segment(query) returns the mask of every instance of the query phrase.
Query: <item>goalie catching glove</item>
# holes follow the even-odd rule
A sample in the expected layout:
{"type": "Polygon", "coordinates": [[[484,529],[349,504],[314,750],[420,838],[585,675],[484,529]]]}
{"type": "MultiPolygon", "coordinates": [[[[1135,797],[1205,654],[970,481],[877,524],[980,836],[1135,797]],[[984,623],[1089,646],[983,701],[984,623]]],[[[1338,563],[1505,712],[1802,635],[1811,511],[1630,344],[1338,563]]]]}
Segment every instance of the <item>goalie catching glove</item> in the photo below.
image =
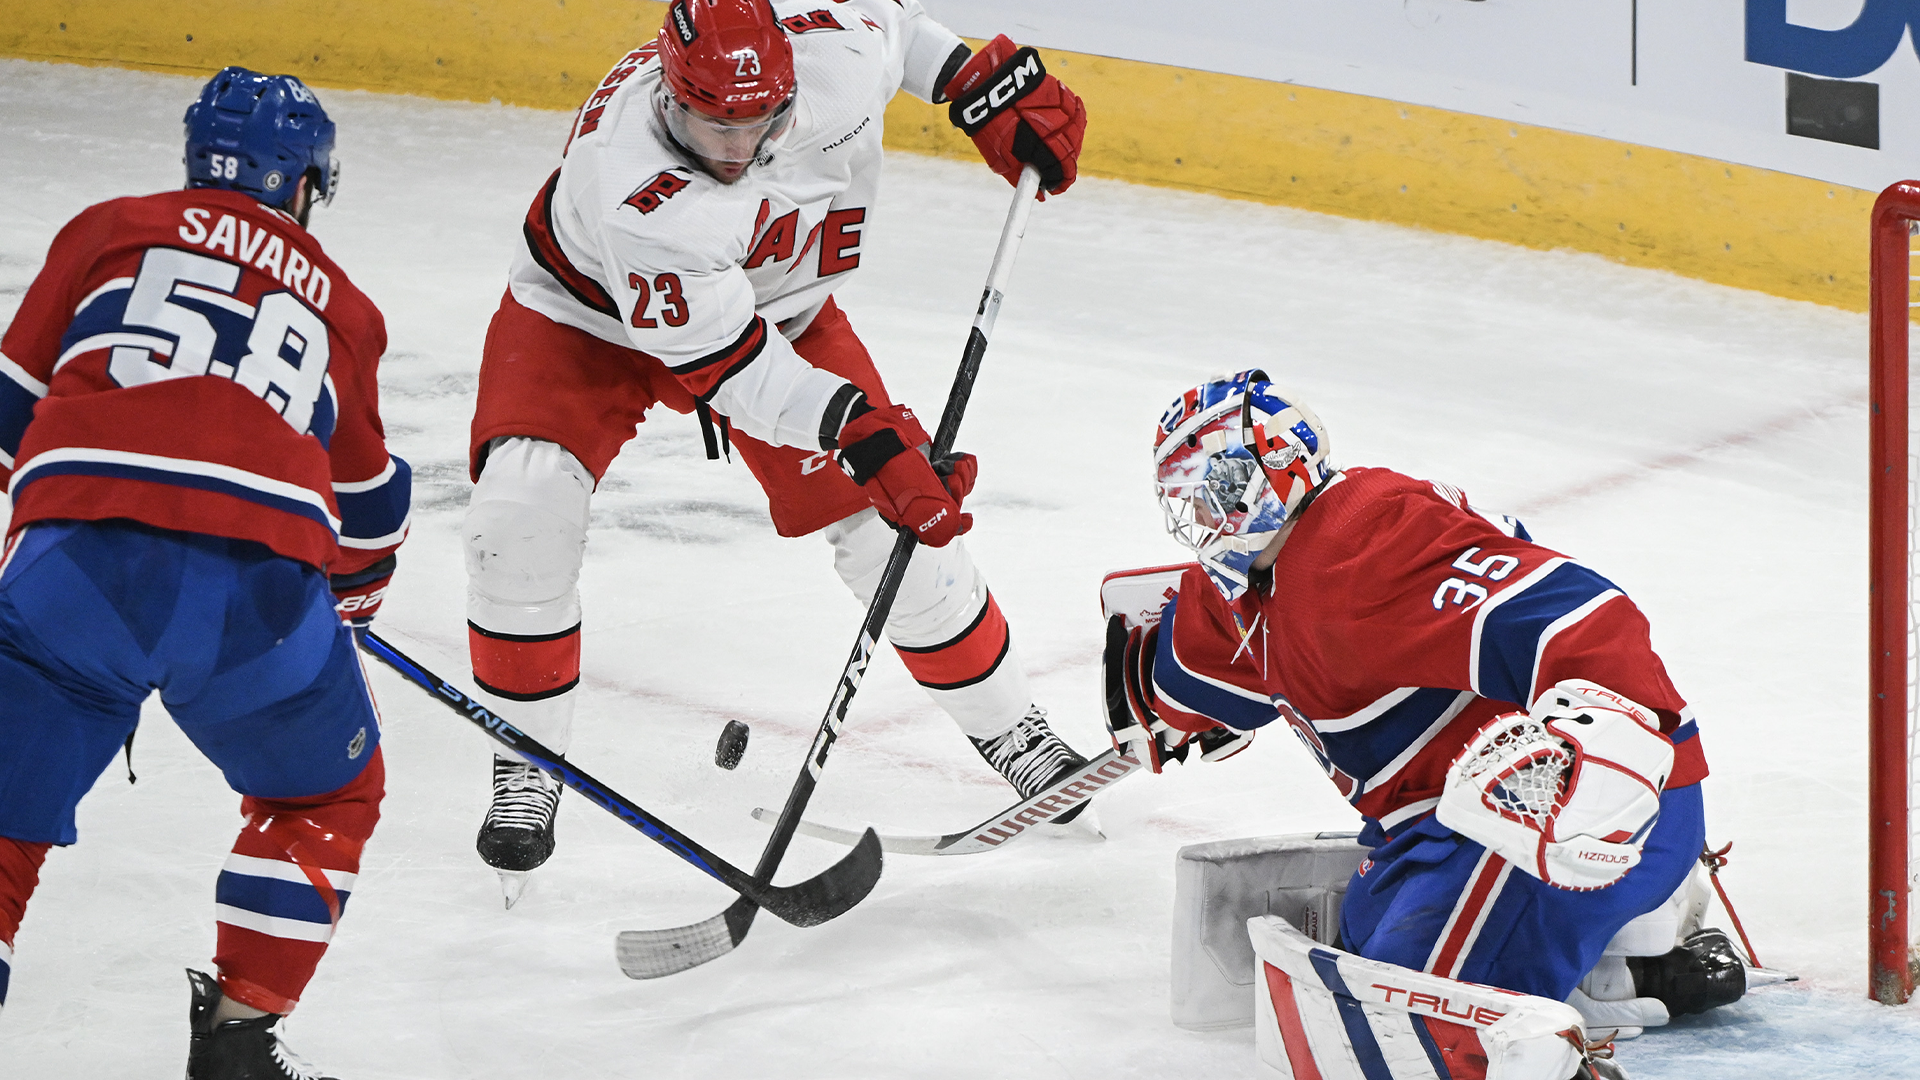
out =
{"type": "Polygon", "coordinates": [[[1017,183],[1023,165],[1032,165],[1039,174],[1042,188],[1053,195],[1064,192],[1077,178],[1077,162],[1087,122],[1086,108],[1080,98],[1046,71],[1033,47],[1018,47],[1003,34],[966,60],[942,89],[943,98],[950,99],[949,120],[971,138],[989,167],[1011,183],[1017,183]]]}
{"type": "Polygon", "coordinates": [[[1451,766],[1437,811],[1439,821],[1551,886],[1576,892],[1613,885],[1640,861],[1643,842],[1660,814],[1660,796],[1673,763],[1673,748],[1652,711],[1604,687],[1582,680],[1569,680],[1542,694],[1529,713],[1503,713],[1481,729],[1451,766]]]}
{"type": "Polygon", "coordinates": [[[924,452],[931,440],[908,407],[897,405],[874,408],[861,395],[853,400],[835,439],[840,464],[849,477],[863,489],[880,515],[894,526],[911,530],[919,542],[941,548],[971,528],[972,516],[961,512],[960,504],[977,477],[977,460],[970,454],[951,454],[931,464],[924,452]]]}
{"type": "Polygon", "coordinates": [[[1113,613],[1109,619],[1103,662],[1103,681],[1109,732],[1116,750],[1132,748],[1157,774],[1168,761],[1185,761],[1192,746],[1198,745],[1201,762],[1221,761],[1247,747],[1256,733],[1228,728],[1218,724],[1197,732],[1171,725],[1158,714],[1151,676],[1159,629],[1158,621],[1145,625],[1130,625],[1127,616],[1113,613]]]}

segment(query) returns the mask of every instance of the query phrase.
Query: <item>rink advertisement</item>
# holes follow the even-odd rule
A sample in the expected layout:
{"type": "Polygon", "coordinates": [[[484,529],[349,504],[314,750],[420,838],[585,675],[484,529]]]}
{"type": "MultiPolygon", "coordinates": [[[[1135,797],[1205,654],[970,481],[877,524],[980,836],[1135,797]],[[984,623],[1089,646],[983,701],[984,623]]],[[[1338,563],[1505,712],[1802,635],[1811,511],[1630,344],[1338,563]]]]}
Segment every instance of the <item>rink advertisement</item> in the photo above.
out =
{"type": "MultiPolygon", "coordinates": [[[[1920,61],[1909,25],[1920,21],[1920,0],[1732,0],[1687,6],[1639,0],[1204,0],[1171,13],[1160,0],[922,0],[932,14],[976,43],[1001,31],[1042,48],[1047,66],[1087,99],[1091,115],[1082,172],[1548,248],[1569,248],[1730,285],[1859,310],[1866,308],[1865,229],[1874,191],[1920,167],[1920,61]]],[[[321,0],[318,9],[227,0],[153,5],[124,0],[16,0],[0,16],[0,55],[205,73],[232,61],[291,72],[318,84],[573,110],[613,54],[655,33],[665,5],[513,0],[467,7],[428,0],[321,0]]],[[[975,151],[938,108],[901,95],[887,111],[887,146],[974,161],[975,151]]]]}

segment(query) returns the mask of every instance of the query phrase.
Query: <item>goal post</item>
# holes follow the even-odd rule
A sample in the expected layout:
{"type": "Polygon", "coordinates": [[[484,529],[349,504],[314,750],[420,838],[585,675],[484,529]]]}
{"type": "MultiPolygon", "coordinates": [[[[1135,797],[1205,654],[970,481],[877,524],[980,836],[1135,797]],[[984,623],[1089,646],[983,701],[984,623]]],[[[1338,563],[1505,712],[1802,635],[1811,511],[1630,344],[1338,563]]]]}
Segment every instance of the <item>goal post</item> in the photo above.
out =
{"type": "Polygon", "coordinates": [[[1915,306],[1912,240],[1920,214],[1920,181],[1903,181],[1886,188],[1877,199],[1871,216],[1869,578],[1869,993],[1883,1004],[1905,1003],[1915,990],[1914,954],[1909,936],[1912,783],[1911,778],[1915,691],[1920,684],[1913,670],[1915,621],[1910,605],[1914,545],[1909,450],[1909,323],[1915,306]]]}

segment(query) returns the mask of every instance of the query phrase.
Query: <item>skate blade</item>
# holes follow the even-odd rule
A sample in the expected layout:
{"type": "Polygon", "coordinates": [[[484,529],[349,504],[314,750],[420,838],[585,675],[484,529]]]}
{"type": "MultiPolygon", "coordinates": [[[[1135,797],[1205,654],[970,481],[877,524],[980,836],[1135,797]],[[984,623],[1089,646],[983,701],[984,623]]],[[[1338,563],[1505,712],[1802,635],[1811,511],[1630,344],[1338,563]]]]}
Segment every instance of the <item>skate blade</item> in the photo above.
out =
{"type": "Polygon", "coordinates": [[[1765,986],[1798,981],[1800,976],[1782,970],[1760,967],[1746,966],[1745,971],[1746,985],[1749,990],[1765,986]]]}
{"type": "Polygon", "coordinates": [[[1070,821],[1063,823],[1049,821],[1037,827],[1039,832],[1052,837],[1083,842],[1103,842],[1106,838],[1099,824],[1096,809],[1091,803],[1083,805],[1081,812],[1070,821]]]}
{"type": "Polygon", "coordinates": [[[500,880],[505,910],[511,910],[522,897],[529,882],[530,872],[522,871],[496,870],[500,880]]]}

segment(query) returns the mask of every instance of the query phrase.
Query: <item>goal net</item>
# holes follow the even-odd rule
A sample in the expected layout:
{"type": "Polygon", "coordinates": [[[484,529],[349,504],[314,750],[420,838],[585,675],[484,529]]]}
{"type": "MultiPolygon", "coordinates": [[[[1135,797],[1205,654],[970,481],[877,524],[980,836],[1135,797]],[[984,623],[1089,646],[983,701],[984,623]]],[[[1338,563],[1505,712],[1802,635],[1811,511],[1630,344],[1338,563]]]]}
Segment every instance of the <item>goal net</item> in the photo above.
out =
{"type": "Polygon", "coordinates": [[[1870,532],[1869,839],[1869,991],[1876,1000],[1890,1005],[1907,1002],[1915,987],[1915,954],[1909,934],[1909,904],[1913,892],[1910,807],[1916,805],[1910,757],[1920,738],[1920,627],[1911,604],[1911,584],[1916,567],[1916,499],[1912,481],[1909,397],[1910,319],[1916,307],[1916,230],[1920,228],[1920,182],[1904,181],[1888,187],[1876,200],[1871,219],[1870,376],[1870,532]]]}

